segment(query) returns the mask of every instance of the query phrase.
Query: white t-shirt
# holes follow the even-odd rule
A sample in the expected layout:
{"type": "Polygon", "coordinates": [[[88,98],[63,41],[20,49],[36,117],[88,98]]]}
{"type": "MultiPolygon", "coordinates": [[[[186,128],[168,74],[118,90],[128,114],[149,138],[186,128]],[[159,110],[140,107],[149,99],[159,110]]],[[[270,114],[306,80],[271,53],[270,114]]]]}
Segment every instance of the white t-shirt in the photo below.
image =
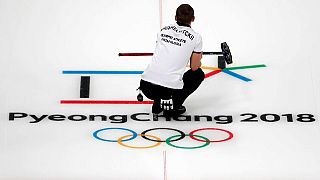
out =
{"type": "Polygon", "coordinates": [[[183,82],[182,78],[185,71],[188,63],[193,52],[201,52],[202,48],[202,39],[200,35],[194,31],[191,27],[185,26],[179,26],[178,23],[163,27],[157,36],[157,41],[155,51],[153,56],[152,61],[142,75],[142,79],[149,82],[166,87],[174,89],[183,89],[183,82]]]}

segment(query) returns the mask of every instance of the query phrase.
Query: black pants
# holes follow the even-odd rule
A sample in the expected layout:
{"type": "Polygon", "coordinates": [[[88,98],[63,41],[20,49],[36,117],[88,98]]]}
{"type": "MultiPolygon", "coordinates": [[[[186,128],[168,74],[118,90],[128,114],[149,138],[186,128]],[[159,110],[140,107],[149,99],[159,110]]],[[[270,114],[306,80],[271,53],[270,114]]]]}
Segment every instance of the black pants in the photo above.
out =
{"type": "Polygon", "coordinates": [[[146,97],[155,101],[155,102],[159,102],[161,98],[162,99],[168,99],[172,98],[174,107],[178,107],[182,105],[189,95],[191,95],[200,85],[204,79],[205,76],[203,71],[200,68],[195,71],[192,71],[191,69],[184,73],[183,78],[183,80],[184,84],[183,89],[173,89],[154,84],[143,80],[140,81],[140,89],[146,97]]]}

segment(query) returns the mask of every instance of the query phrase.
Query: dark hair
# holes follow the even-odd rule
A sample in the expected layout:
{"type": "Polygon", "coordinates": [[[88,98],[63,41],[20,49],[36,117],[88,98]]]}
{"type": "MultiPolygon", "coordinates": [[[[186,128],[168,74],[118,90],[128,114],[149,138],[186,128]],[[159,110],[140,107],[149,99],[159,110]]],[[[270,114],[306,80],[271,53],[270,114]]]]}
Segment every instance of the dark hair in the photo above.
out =
{"type": "Polygon", "coordinates": [[[176,13],[176,17],[178,22],[186,24],[190,24],[192,20],[194,17],[194,9],[188,4],[182,4],[177,8],[176,13]]]}

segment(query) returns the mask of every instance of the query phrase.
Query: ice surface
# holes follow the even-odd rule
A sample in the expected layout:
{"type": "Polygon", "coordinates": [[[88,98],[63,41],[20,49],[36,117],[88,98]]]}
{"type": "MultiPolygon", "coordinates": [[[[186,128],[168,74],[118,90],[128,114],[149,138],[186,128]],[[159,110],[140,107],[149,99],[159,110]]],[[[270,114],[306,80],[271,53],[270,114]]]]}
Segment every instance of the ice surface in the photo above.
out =
{"type": "MultiPolygon", "coordinates": [[[[306,179],[319,179],[320,158],[318,154],[320,147],[319,142],[320,84],[318,68],[320,64],[318,60],[320,23],[317,18],[319,1],[313,0],[302,1],[276,0],[252,1],[247,0],[211,1],[207,0],[195,1],[175,1],[163,0],[163,24],[174,23],[175,8],[182,3],[189,3],[194,7],[196,19],[191,26],[203,36],[203,51],[218,51],[221,42],[228,42],[235,62],[227,67],[232,67],[265,64],[266,68],[232,70],[250,79],[252,82],[245,82],[227,74],[220,73],[206,79],[200,87],[185,103],[187,110],[186,115],[175,120],[167,121],[163,117],[154,122],[150,114],[151,105],[60,104],[60,100],[79,100],[80,75],[70,75],[62,74],[62,70],[112,70],[143,71],[150,61],[150,57],[118,57],[118,52],[153,52],[157,33],[160,29],[159,20],[159,1],[143,0],[130,1],[102,0],[61,1],[37,0],[22,1],[16,0],[2,0],[0,4],[0,70],[1,80],[0,93],[2,97],[0,103],[0,179],[164,179],[164,160],[163,153],[166,152],[166,171],[168,179],[306,179]],[[186,150],[172,147],[163,142],[160,146],[149,149],[130,149],[115,143],[101,141],[94,138],[93,133],[97,130],[110,127],[131,129],[139,134],[148,129],[157,128],[175,128],[187,134],[196,129],[205,128],[221,128],[232,132],[234,137],[228,141],[210,144],[203,148],[186,150]],[[99,118],[89,121],[90,115],[101,115],[106,117],[105,121],[99,118]],[[242,120],[253,117],[250,123],[242,120]],[[134,121],[134,116],[140,119],[145,121],[134,121]],[[195,120],[202,115],[200,121],[195,120]]],[[[90,75],[90,100],[135,100],[140,75],[90,75]]],[[[149,134],[164,138],[178,134],[177,132],[165,130],[153,130],[149,134]]],[[[147,146],[154,143],[139,137],[132,141],[123,142],[135,146],[147,146]]],[[[183,146],[199,146],[204,144],[185,137],[184,141],[172,143],[183,146]]],[[[204,56],[203,65],[210,66],[217,66],[217,56],[204,56]]],[[[202,131],[199,135],[214,139],[216,131],[202,131]]],[[[118,138],[129,132],[111,131],[113,135],[104,138],[118,138]]],[[[220,133],[215,136],[223,138],[226,134],[220,133]]]]}

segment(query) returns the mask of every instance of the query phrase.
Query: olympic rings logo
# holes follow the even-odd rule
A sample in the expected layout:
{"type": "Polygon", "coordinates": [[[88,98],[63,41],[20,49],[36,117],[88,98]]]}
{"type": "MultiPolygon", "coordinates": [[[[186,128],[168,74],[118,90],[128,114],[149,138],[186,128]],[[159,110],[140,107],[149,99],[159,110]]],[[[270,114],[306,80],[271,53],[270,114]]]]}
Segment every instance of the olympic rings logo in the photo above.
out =
{"type": "Polygon", "coordinates": [[[164,142],[168,145],[172,147],[183,149],[193,149],[202,148],[207,146],[211,143],[214,143],[227,141],[233,138],[233,133],[227,130],[218,128],[206,128],[196,129],[192,131],[188,134],[186,134],[180,130],[172,128],[156,128],[148,129],[139,134],[134,131],[130,129],[124,128],[103,128],[105,129],[100,129],[94,132],[93,135],[96,139],[106,142],[116,142],[122,146],[129,148],[141,149],[152,148],[159,146],[160,144],[164,142]],[[197,133],[205,130],[217,131],[225,133],[229,136],[228,137],[223,139],[217,140],[211,140],[206,137],[199,135],[195,134],[197,133]],[[106,139],[99,136],[100,133],[106,131],[110,131],[113,130],[127,131],[131,134],[123,136],[116,139],[106,139]],[[156,136],[148,134],[146,133],[157,130],[167,130],[174,131],[179,133],[178,135],[174,135],[163,140],[160,138],[156,136]],[[126,141],[130,141],[138,137],[138,136],[143,138],[146,140],[156,142],[152,145],[148,146],[133,146],[125,144],[126,141]],[[196,141],[202,142],[204,144],[197,146],[179,146],[174,144],[173,142],[181,140],[185,138],[186,137],[188,137],[196,141]]]}

